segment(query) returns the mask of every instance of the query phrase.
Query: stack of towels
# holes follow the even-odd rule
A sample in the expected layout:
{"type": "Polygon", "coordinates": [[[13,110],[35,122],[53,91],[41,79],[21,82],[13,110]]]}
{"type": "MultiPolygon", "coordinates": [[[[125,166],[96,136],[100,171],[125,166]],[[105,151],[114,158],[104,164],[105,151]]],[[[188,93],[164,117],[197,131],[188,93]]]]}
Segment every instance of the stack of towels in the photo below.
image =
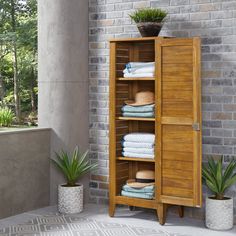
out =
{"type": "Polygon", "coordinates": [[[122,144],[123,149],[122,150],[122,155],[125,157],[147,158],[154,158],[154,157],[155,135],[151,133],[144,133],[139,132],[135,133],[131,133],[127,134],[123,137],[122,144]]]}
{"type": "Polygon", "coordinates": [[[125,105],[121,108],[122,114],[122,116],[127,117],[138,117],[151,118],[155,116],[154,112],[155,104],[149,104],[151,105],[134,106],[129,105],[125,105]]]}
{"type": "Polygon", "coordinates": [[[142,188],[135,188],[131,187],[126,184],[122,188],[121,195],[123,196],[139,198],[148,199],[153,199],[154,197],[154,185],[147,186],[142,188]]]}
{"type": "Polygon", "coordinates": [[[128,62],[130,63],[126,64],[126,68],[123,71],[124,77],[134,77],[132,78],[141,77],[154,77],[155,73],[155,62],[128,62]]]}

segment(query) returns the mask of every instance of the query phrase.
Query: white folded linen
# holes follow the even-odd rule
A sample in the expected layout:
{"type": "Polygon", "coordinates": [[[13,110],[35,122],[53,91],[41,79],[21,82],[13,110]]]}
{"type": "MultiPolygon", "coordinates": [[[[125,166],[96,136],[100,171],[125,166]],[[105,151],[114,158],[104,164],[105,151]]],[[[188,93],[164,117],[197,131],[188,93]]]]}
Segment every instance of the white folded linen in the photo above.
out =
{"type": "Polygon", "coordinates": [[[133,142],[144,143],[142,142],[146,143],[150,143],[154,144],[155,140],[155,135],[151,133],[133,132],[135,133],[131,133],[124,135],[123,140],[126,141],[133,142]]]}
{"type": "Polygon", "coordinates": [[[132,73],[124,73],[124,78],[132,78],[147,77],[154,77],[154,73],[140,73],[136,74],[132,73]]]}
{"type": "Polygon", "coordinates": [[[154,153],[154,148],[134,148],[124,147],[123,150],[126,154],[126,152],[131,153],[136,153],[145,154],[149,154],[153,155],[154,153]]]}
{"type": "Polygon", "coordinates": [[[143,73],[153,73],[154,75],[155,71],[155,67],[153,66],[149,66],[147,67],[135,68],[127,69],[127,68],[123,70],[124,75],[126,73],[138,74],[143,73]]]}
{"type": "Polygon", "coordinates": [[[136,148],[147,148],[149,149],[154,148],[154,143],[136,142],[123,141],[122,144],[123,147],[136,148]]]}
{"type": "Polygon", "coordinates": [[[135,69],[143,67],[154,67],[155,69],[155,62],[130,62],[126,64],[126,67],[129,71],[130,72],[134,69],[135,69]]]}
{"type": "Polygon", "coordinates": [[[122,152],[122,155],[125,157],[132,157],[136,158],[134,157],[139,158],[154,158],[154,154],[149,154],[135,153],[126,152],[122,152]]]}

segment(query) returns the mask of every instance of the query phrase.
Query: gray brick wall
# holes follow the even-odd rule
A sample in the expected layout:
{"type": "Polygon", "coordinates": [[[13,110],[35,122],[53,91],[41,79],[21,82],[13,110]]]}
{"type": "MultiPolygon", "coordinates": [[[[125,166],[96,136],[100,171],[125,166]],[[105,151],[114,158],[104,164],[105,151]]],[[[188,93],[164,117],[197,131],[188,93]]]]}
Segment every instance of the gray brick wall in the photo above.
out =
{"type": "MultiPolygon", "coordinates": [[[[112,38],[127,37],[137,37],[139,34],[134,23],[130,19],[128,14],[136,9],[146,7],[159,7],[167,10],[170,14],[160,35],[167,36],[187,37],[200,36],[202,39],[202,107],[203,129],[203,149],[204,157],[210,154],[218,155],[223,154],[225,162],[228,162],[236,152],[236,38],[236,1],[224,0],[151,0],[147,1],[137,0],[89,0],[89,7],[90,14],[89,21],[89,78],[90,88],[89,92],[90,96],[90,141],[91,159],[99,161],[100,167],[97,174],[91,176],[91,189],[90,191],[91,201],[99,203],[107,202],[108,194],[107,186],[108,176],[108,102],[109,50],[108,39],[112,38]]],[[[188,213],[194,217],[203,217],[203,210],[194,210],[188,209],[188,213]]],[[[236,199],[236,188],[232,188],[229,192],[236,199]]]]}

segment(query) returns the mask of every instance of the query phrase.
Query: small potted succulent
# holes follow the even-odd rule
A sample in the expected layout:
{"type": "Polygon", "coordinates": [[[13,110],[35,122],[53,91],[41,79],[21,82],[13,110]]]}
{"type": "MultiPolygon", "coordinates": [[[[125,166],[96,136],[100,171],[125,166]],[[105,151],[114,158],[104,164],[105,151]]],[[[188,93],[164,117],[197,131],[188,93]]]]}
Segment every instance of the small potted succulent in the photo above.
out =
{"type": "Polygon", "coordinates": [[[80,153],[78,147],[76,147],[71,155],[68,153],[62,150],[60,154],[56,153],[57,160],[52,159],[53,163],[60,169],[63,174],[67,182],[64,184],[58,186],[58,212],[68,214],[78,213],[83,210],[83,185],[78,183],[77,182],[79,178],[97,167],[97,163],[91,164],[87,158],[88,150],[84,153],[80,153]]]}
{"type": "Polygon", "coordinates": [[[207,227],[214,230],[227,230],[233,228],[233,198],[227,197],[225,195],[225,191],[232,185],[236,182],[236,172],[235,174],[236,166],[236,161],[232,160],[228,165],[223,168],[222,157],[215,161],[213,157],[210,157],[207,164],[203,165],[202,175],[205,182],[207,186],[214,194],[214,195],[206,198],[206,212],[205,219],[207,227]]]}
{"type": "Polygon", "coordinates": [[[137,24],[138,29],[142,37],[147,37],[158,36],[159,33],[163,25],[163,21],[166,16],[167,16],[167,12],[161,9],[148,8],[146,9],[140,9],[129,15],[133,21],[137,24]]]}

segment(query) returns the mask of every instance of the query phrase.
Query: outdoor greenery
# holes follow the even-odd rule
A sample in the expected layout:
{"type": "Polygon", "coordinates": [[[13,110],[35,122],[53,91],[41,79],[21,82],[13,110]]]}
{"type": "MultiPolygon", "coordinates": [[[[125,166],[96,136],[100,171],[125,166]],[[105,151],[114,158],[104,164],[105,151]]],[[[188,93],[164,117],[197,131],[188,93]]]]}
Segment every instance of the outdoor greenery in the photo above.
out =
{"type": "Polygon", "coordinates": [[[223,158],[221,157],[220,159],[216,160],[215,161],[213,157],[209,157],[208,162],[207,164],[203,165],[202,175],[205,182],[208,187],[215,195],[215,199],[220,200],[224,199],[225,191],[232,185],[236,182],[236,172],[235,174],[236,166],[236,160],[232,160],[225,168],[224,170],[223,165],[223,158]]]}
{"type": "Polygon", "coordinates": [[[86,153],[80,153],[78,147],[76,147],[73,152],[72,155],[62,150],[60,154],[56,153],[57,160],[52,159],[53,162],[62,172],[67,181],[67,185],[65,186],[77,186],[76,181],[82,176],[92,170],[96,169],[98,165],[96,163],[90,164],[89,160],[87,160],[87,157],[88,151],[84,152],[86,153]]]}
{"type": "Polygon", "coordinates": [[[6,107],[0,107],[0,126],[9,127],[11,125],[12,125],[14,118],[14,114],[10,108],[6,107]]]}
{"type": "Polygon", "coordinates": [[[149,22],[160,22],[167,16],[167,12],[163,10],[159,9],[156,9],[148,8],[146,9],[142,9],[138,10],[128,16],[132,17],[130,18],[136,22],[134,23],[149,22]]]}
{"type": "Polygon", "coordinates": [[[14,112],[15,120],[16,124],[22,124],[28,122],[28,115],[33,112],[37,117],[37,36],[37,0],[0,0],[0,103],[4,108],[7,107],[14,112]]]}

